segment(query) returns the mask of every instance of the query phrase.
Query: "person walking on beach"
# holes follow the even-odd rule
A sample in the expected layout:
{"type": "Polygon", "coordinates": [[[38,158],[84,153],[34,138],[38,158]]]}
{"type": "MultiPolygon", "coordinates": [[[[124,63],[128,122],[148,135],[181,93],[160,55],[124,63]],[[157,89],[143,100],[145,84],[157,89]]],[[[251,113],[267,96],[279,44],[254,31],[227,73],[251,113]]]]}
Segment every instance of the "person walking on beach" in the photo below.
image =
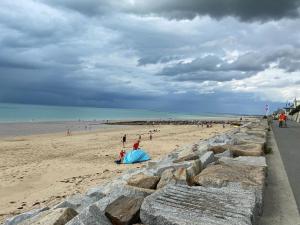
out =
{"type": "Polygon", "coordinates": [[[152,135],[152,132],[150,130],[150,133],[149,138],[151,142],[153,137],[152,135]]]}
{"type": "Polygon", "coordinates": [[[122,138],[122,143],[124,148],[125,147],[127,136],[126,138],[126,134],[124,134],[122,138]]]}

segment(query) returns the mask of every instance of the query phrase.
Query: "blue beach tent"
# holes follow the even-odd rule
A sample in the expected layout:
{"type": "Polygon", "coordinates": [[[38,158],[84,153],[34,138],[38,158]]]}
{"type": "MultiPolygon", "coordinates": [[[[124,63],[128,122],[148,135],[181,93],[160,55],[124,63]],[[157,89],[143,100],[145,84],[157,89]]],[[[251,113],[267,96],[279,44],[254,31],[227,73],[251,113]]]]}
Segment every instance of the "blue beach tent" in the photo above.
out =
{"type": "Polygon", "coordinates": [[[150,160],[150,158],[147,153],[143,150],[141,149],[136,150],[128,151],[125,156],[123,160],[123,163],[126,164],[131,164],[145,161],[150,160]]]}

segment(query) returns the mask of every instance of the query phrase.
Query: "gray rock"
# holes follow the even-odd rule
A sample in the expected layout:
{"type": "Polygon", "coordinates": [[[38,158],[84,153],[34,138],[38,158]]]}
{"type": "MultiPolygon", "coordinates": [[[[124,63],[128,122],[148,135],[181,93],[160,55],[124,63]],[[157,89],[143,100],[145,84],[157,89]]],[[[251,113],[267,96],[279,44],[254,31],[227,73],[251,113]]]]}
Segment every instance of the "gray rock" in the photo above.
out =
{"type": "Polygon", "coordinates": [[[208,150],[209,151],[211,151],[215,154],[219,154],[224,152],[229,149],[227,144],[225,145],[220,145],[210,146],[208,150]]]}
{"type": "Polygon", "coordinates": [[[112,202],[114,201],[121,196],[132,197],[139,197],[144,198],[154,193],[156,191],[149,189],[147,189],[139,188],[127,185],[117,185],[119,186],[115,186],[111,193],[99,201],[94,204],[102,211],[104,211],[107,206],[108,205],[112,202]]]}
{"type": "Polygon", "coordinates": [[[150,189],[156,189],[156,187],[160,179],[160,177],[156,176],[150,176],[143,174],[145,173],[140,173],[131,177],[127,182],[128,185],[141,188],[150,189]]]}
{"type": "Polygon", "coordinates": [[[117,199],[108,205],[105,210],[105,215],[109,218],[113,225],[130,225],[134,223],[139,222],[140,220],[139,216],[140,208],[144,199],[142,198],[137,198],[121,196],[117,199]]]}
{"type": "Polygon", "coordinates": [[[61,208],[71,208],[75,210],[79,213],[80,212],[85,208],[89,206],[95,202],[106,196],[102,193],[93,192],[95,193],[90,193],[90,196],[78,195],[73,196],[66,200],[54,206],[54,209],[61,208]]]}
{"type": "Polygon", "coordinates": [[[250,166],[239,164],[225,164],[221,163],[216,165],[209,166],[193,179],[193,183],[206,187],[230,187],[235,186],[246,190],[250,190],[255,193],[258,211],[261,215],[263,206],[263,193],[265,186],[265,179],[266,175],[264,167],[260,167],[250,166]]]}
{"type": "Polygon", "coordinates": [[[112,225],[108,218],[105,215],[104,211],[102,211],[95,205],[91,205],[83,210],[80,214],[75,217],[70,221],[65,225],[112,225]]]}
{"type": "Polygon", "coordinates": [[[193,161],[191,166],[186,169],[187,177],[187,183],[190,185],[194,184],[193,183],[193,177],[194,177],[200,173],[201,171],[201,163],[200,159],[193,161]]]}
{"type": "Polygon", "coordinates": [[[234,157],[243,156],[260,156],[264,155],[264,148],[263,144],[259,143],[248,143],[248,144],[230,145],[230,147],[229,148],[232,153],[234,157]]]}
{"type": "Polygon", "coordinates": [[[162,162],[158,164],[157,165],[152,167],[153,168],[148,169],[148,172],[160,177],[163,172],[167,169],[171,169],[175,170],[182,167],[187,168],[191,166],[193,164],[192,161],[183,161],[185,162],[178,163],[166,162],[162,162]]]}
{"type": "Polygon", "coordinates": [[[20,223],[20,225],[64,225],[69,221],[75,217],[78,213],[73,209],[69,208],[59,208],[61,209],[56,209],[45,211],[41,213],[36,216],[23,221],[23,222],[20,223]]]}
{"type": "Polygon", "coordinates": [[[213,152],[209,151],[207,152],[203,155],[200,157],[201,165],[202,169],[206,168],[208,164],[209,164],[215,161],[215,158],[213,152]]]}
{"type": "Polygon", "coordinates": [[[223,157],[219,158],[219,162],[224,164],[233,165],[242,165],[260,167],[267,167],[266,158],[263,156],[258,157],[252,156],[242,156],[235,158],[231,158],[223,157]]]}
{"type": "Polygon", "coordinates": [[[96,187],[91,188],[86,192],[86,196],[91,197],[91,198],[98,197],[100,199],[106,195],[103,192],[103,188],[102,186],[98,186],[96,187]]]}
{"type": "Polygon", "coordinates": [[[233,144],[238,145],[243,144],[247,144],[252,143],[265,145],[266,143],[266,138],[264,138],[258,137],[254,135],[250,135],[243,133],[238,133],[234,135],[234,139],[233,144]]]}
{"type": "Polygon", "coordinates": [[[175,180],[174,173],[174,169],[170,168],[171,169],[167,169],[162,173],[161,178],[157,186],[157,190],[158,189],[162,188],[171,182],[175,183],[176,182],[175,180]]]}
{"type": "Polygon", "coordinates": [[[226,150],[225,152],[217,154],[214,155],[216,159],[219,159],[223,157],[223,158],[227,157],[225,158],[232,158],[233,156],[232,152],[230,150],[226,150]]]}
{"type": "Polygon", "coordinates": [[[232,182],[236,183],[240,183],[241,185],[246,187],[251,186],[263,186],[265,182],[265,175],[264,168],[260,167],[249,166],[233,164],[218,164],[210,166],[205,169],[198,175],[194,178],[194,182],[199,185],[209,187],[222,187],[227,186],[228,183],[232,182]]]}
{"type": "Polygon", "coordinates": [[[190,161],[194,160],[199,159],[199,155],[195,153],[194,153],[187,155],[177,159],[172,162],[177,163],[179,163],[185,161],[190,161]]]}
{"type": "Polygon", "coordinates": [[[49,210],[49,207],[43,207],[45,208],[31,210],[31,211],[20,214],[8,219],[4,222],[4,225],[15,225],[19,224],[23,221],[25,220],[33,217],[36,216],[42,212],[47,211],[45,210],[49,210]]]}
{"type": "Polygon", "coordinates": [[[106,196],[90,206],[86,208],[77,216],[71,221],[66,225],[112,225],[105,215],[105,211],[106,207],[121,196],[141,198],[145,198],[146,196],[150,195],[155,192],[154,190],[139,188],[116,182],[110,186],[110,192],[106,196]]]}
{"type": "Polygon", "coordinates": [[[143,223],[149,225],[250,225],[255,224],[257,212],[255,194],[251,191],[239,189],[223,188],[215,188],[193,187],[182,185],[169,185],[164,188],[145,198],[141,208],[140,216],[143,223]]]}
{"type": "Polygon", "coordinates": [[[174,173],[174,178],[175,176],[176,183],[183,184],[187,184],[188,180],[187,179],[187,169],[183,167],[176,169],[174,173]]]}

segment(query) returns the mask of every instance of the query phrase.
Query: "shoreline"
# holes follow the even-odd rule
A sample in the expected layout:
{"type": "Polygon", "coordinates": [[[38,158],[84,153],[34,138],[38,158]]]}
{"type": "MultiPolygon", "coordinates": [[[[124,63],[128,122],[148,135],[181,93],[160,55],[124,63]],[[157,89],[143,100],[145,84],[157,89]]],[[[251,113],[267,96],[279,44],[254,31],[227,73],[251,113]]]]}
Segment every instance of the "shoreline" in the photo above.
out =
{"type": "MultiPolygon", "coordinates": [[[[151,120],[108,120],[86,121],[51,121],[15,122],[0,122],[0,139],[5,138],[21,137],[25,136],[38,135],[56,134],[66,133],[69,128],[71,132],[85,132],[87,133],[104,129],[115,129],[117,126],[126,128],[126,127],[134,125],[169,125],[173,124],[184,125],[190,124],[191,125],[196,125],[202,123],[212,122],[214,124],[219,124],[224,122],[227,124],[240,121],[238,117],[230,118],[221,117],[217,118],[212,118],[208,117],[204,119],[187,119],[151,120]]],[[[243,117],[247,120],[248,117],[243,117]]]]}

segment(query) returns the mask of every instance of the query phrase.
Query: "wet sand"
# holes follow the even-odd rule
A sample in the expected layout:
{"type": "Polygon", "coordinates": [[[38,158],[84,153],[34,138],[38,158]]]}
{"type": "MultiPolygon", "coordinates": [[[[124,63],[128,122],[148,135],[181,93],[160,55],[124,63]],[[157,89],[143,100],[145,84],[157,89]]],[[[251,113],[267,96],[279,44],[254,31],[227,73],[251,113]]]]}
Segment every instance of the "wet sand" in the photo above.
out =
{"type": "MultiPolygon", "coordinates": [[[[25,136],[3,135],[0,140],[0,222],[12,215],[21,213],[28,210],[45,206],[50,206],[61,201],[68,196],[78,193],[84,193],[87,189],[117,176],[125,170],[132,168],[138,168],[143,166],[143,164],[126,165],[116,165],[114,161],[122,148],[121,137],[125,132],[127,135],[127,140],[126,149],[130,149],[134,141],[138,138],[138,134],[143,134],[142,137],[141,147],[146,150],[153,159],[161,158],[179,146],[195,142],[201,139],[205,139],[232,128],[227,125],[225,129],[220,125],[215,125],[211,128],[202,128],[195,125],[183,125],[177,126],[173,125],[153,126],[102,126],[96,131],[92,129],[87,131],[75,132],[73,131],[71,136],[66,136],[65,132],[60,133],[44,134],[25,136]],[[155,129],[160,131],[153,133],[153,141],[149,140],[149,131],[155,129]]],[[[2,130],[2,134],[6,132],[2,130]]]]}

